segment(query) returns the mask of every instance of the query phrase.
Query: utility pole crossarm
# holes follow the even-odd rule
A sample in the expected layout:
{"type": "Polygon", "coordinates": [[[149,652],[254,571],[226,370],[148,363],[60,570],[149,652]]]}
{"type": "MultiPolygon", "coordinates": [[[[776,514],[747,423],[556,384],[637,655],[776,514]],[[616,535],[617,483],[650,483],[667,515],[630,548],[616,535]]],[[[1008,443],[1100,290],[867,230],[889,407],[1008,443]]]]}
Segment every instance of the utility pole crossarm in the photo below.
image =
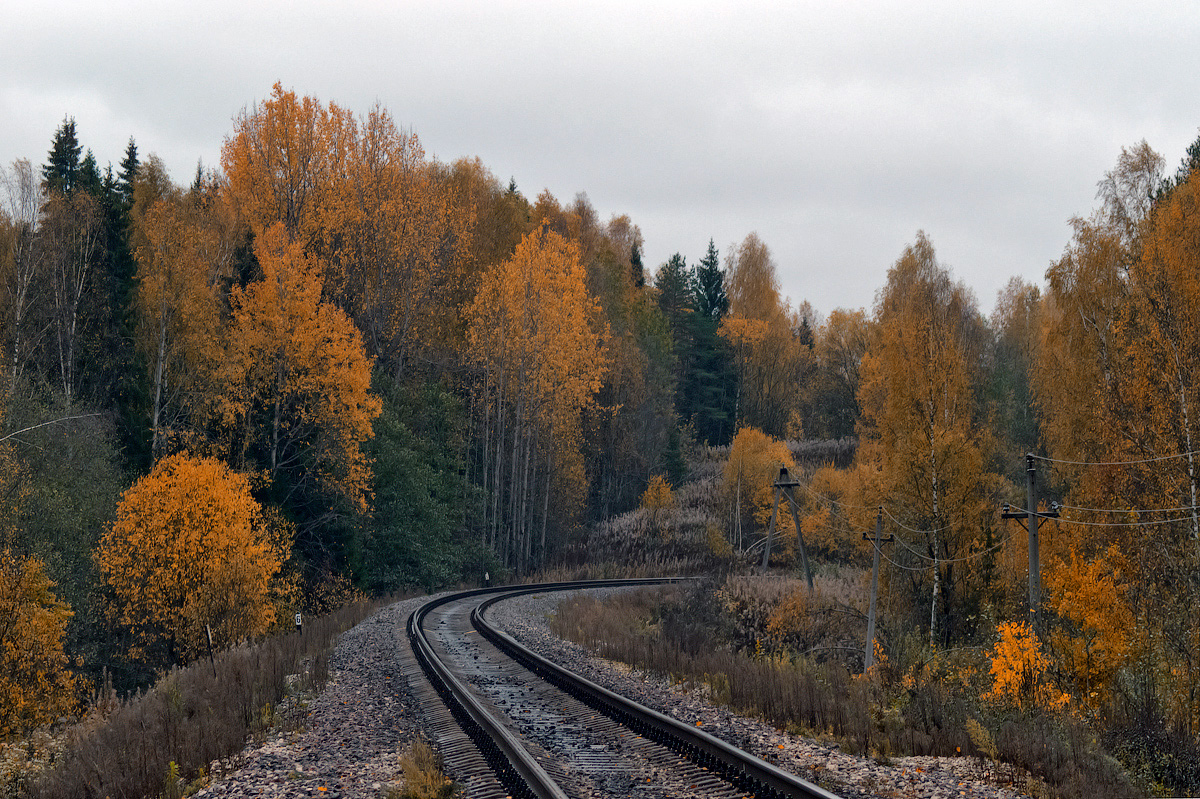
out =
{"type": "MultiPolygon", "coordinates": [[[[1003,503],[1000,518],[1007,520],[1016,520],[1022,523],[1022,527],[1026,529],[1024,523],[1030,514],[1027,510],[1022,509],[1012,510],[1012,506],[1008,503],[1003,503]]],[[[1034,514],[1038,519],[1056,519],[1060,518],[1060,507],[1058,502],[1052,502],[1050,510],[1044,511],[1039,511],[1034,514]]]]}
{"type": "Polygon", "coordinates": [[[1002,506],[1001,518],[1023,521],[1022,525],[1028,535],[1029,590],[1029,610],[1031,621],[1035,631],[1040,630],[1041,620],[1040,608],[1041,596],[1040,561],[1038,534],[1038,519],[1056,519],[1060,516],[1058,502],[1053,502],[1049,511],[1039,511],[1036,490],[1036,477],[1035,456],[1031,453],[1026,455],[1027,490],[1026,503],[1027,507],[1023,510],[1014,511],[1008,502],[1002,506]]]}
{"type": "Polygon", "coordinates": [[[796,531],[797,537],[797,543],[810,594],[814,590],[813,577],[808,561],[796,501],[792,492],[793,488],[802,484],[790,475],[786,466],[781,466],[777,479],[773,484],[775,491],[775,500],[763,555],[761,568],[764,574],[768,567],[776,518],[781,497],[786,498],[796,531]]]}

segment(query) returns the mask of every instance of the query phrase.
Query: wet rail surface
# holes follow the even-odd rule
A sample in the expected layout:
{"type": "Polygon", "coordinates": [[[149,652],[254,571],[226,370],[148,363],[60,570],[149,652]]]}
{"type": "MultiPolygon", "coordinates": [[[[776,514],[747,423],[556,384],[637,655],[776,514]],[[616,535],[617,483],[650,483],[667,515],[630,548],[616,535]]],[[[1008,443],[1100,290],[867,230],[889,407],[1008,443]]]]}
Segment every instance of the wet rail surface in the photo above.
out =
{"type": "Polygon", "coordinates": [[[832,794],[682,722],[638,705],[545,660],[487,622],[487,606],[524,593],[663,583],[663,581],[592,581],[470,591],[443,597],[420,608],[409,618],[408,633],[415,656],[431,682],[420,696],[447,767],[474,799],[522,796],[544,799],[590,799],[594,797],[714,797],[798,797],[837,799],[832,794]]]}

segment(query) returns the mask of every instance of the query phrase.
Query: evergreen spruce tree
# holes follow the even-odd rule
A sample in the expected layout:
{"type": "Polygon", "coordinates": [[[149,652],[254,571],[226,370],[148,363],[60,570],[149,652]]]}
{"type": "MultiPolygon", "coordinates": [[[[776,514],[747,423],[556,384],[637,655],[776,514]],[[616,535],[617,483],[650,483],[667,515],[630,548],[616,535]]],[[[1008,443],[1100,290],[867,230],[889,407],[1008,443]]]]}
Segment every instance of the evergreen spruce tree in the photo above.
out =
{"type": "MultiPolygon", "coordinates": [[[[728,444],[733,438],[733,404],[736,394],[736,377],[726,342],[718,333],[721,318],[728,312],[728,301],[718,252],[711,238],[706,254],[688,276],[682,257],[675,263],[674,257],[660,271],[660,282],[670,283],[674,279],[672,273],[677,267],[688,283],[687,296],[691,304],[690,312],[679,316],[685,333],[685,349],[680,353],[681,371],[677,391],[677,409],[679,417],[690,422],[698,440],[716,444],[728,444]]],[[[666,301],[660,292],[660,303],[666,301]]]]}
{"type": "Polygon", "coordinates": [[[714,318],[719,321],[728,311],[729,302],[724,283],[724,273],[720,266],[719,254],[711,238],[706,253],[692,273],[692,291],[697,312],[702,316],[714,318]]]}
{"type": "Polygon", "coordinates": [[[677,252],[660,267],[655,277],[655,286],[658,290],[657,302],[660,308],[671,322],[673,328],[677,327],[679,321],[693,306],[692,287],[685,258],[677,252]]]}
{"type": "Polygon", "coordinates": [[[43,182],[50,193],[69,194],[74,191],[79,177],[82,148],[77,137],[74,117],[65,117],[55,134],[47,163],[42,168],[43,182]]]}
{"type": "Polygon", "coordinates": [[[641,288],[645,286],[645,272],[640,250],[639,244],[635,241],[631,250],[631,269],[633,282],[636,287],[641,288]]]}
{"type": "Polygon", "coordinates": [[[100,197],[103,191],[103,178],[94,155],[89,147],[80,165],[78,175],[74,188],[88,193],[94,196],[100,197]]]}
{"type": "Polygon", "coordinates": [[[126,214],[132,206],[134,186],[138,168],[140,164],[136,145],[132,135],[128,142],[124,157],[119,168],[116,187],[126,214]]]}

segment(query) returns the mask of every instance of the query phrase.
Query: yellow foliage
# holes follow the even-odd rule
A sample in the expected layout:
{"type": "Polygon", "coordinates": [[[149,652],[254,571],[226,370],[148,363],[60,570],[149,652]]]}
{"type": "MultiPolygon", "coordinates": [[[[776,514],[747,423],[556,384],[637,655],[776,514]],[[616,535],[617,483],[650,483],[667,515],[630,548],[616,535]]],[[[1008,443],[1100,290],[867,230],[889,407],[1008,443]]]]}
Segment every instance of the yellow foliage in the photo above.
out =
{"type": "Polygon", "coordinates": [[[468,351],[472,360],[488,374],[489,404],[496,404],[494,419],[512,426],[527,439],[535,439],[559,499],[559,511],[570,513],[577,497],[585,495],[586,473],[580,452],[582,412],[593,405],[609,368],[610,355],[604,343],[610,333],[597,301],[589,294],[579,244],[543,226],[525,235],[509,259],[489,269],[469,310],[468,351]]]}
{"type": "Polygon", "coordinates": [[[1070,621],[1075,631],[1056,630],[1050,641],[1076,685],[1078,694],[1087,706],[1098,707],[1107,695],[1113,678],[1129,651],[1127,632],[1133,625],[1133,615],[1124,598],[1124,581],[1120,577],[1117,567],[1121,560],[1117,545],[1111,545],[1107,551],[1089,562],[1084,562],[1073,549],[1068,562],[1052,563],[1047,575],[1047,585],[1054,610],[1062,618],[1070,621]]]}
{"type": "MultiPolygon", "coordinates": [[[[744,427],[738,431],[731,446],[729,458],[725,465],[724,474],[725,491],[730,499],[740,501],[739,512],[744,508],[748,508],[757,526],[765,530],[769,524],[774,502],[774,486],[781,466],[794,467],[794,459],[786,444],[752,427],[744,427]]],[[[796,538],[795,528],[785,499],[782,499],[776,521],[776,534],[780,550],[785,552],[794,546],[796,538]]]]}
{"type": "Polygon", "coordinates": [[[993,688],[983,696],[987,700],[1020,708],[1036,708],[1050,710],[1060,709],[1069,701],[1069,697],[1051,686],[1047,680],[1047,672],[1051,663],[1044,653],[1030,626],[1022,622],[1005,622],[999,626],[999,638],[994,647],[990,670],[993,681],[993,688]]]}
{"type": "Polygon", "coordinates": [[[705,535],[706,546],[710,554],[718,558],[726,558],[731,556],[733,551],[732,545],[719,526],[714,524],[710,524],[706,526],[705,535]]]}
{"type": "Polygon", "coordinates": [[[232,261],[233,248],[222,234],[222,225],[212,212],[184,199],[177,190],[149,200],[149,208],[141,207],[143,191],[133,212],[137,267],[134,309],[137,325],[137,345],[150,368],[152,383],[152,452],[158,456],[172,427],[173,416],[201,401],[204,393],[212,391],[211,379],[220,360],[221,292],[232,261]]]}
{"type": "Polygon", "coordinates": [[[50,722],[73,709],[76,703],[76,684],[61,645],[66,625],[73,614],[66,604],[57,599],[51,590],[54,585],[45,574],[43,564],[35,558],[18,556],[10,548],[0,549],[0,741],[29,728],[50,722]]]}
{"type": "Polygon", "coordinates": [[[650,480],[641,498],[641,507],[654,512],[674,506],[674,498],[671,485],[667,479],[660,475],[655,475],[650,480]]]}
{"type": "Polygon", "coordinates": [[[281,221],[293,237],[311,233],[324,189],[328,183],[336,150],[331,139],[343,114],[336,106],[326,107],[314,97],[299,97],[276,82],[270,99],[242,112],[235,121],[235,130],[222,146],[221,163],[228,184],[225,196],[237,215],[257,233],[281,221]]]}
{"type": "Polygon", "coordinates": [[[801,636],[811,628],[812,622],[809,612],[812,601],[812,594],[806,590],[793,590],[780,602],[776,605],[768,618],[767,625],[768,632],[780,638],[791,636],[801,636]]]}
{"type": "Polygon", "coordinates": [[[322,298],[321,262],[306,255],[300,245],[290,241],[282,225],[276,224],[255,239],[255,254],[264,274],[262,280],[232,294],[233,316],[222,377],[225,388],[217,407],[227,427],[251,431],[241,446],[259,448],[271,479],[290,471],[294,483],[314,481],[328,494],[345,500],[359,510],[366,510],[370,471],[361,444],[373,435],[372,422],[381,412],[381,400],[370,392],[370,365],[358,330],[344,312],[322,298]]]}
{"type": "Polygon", "coordinates": [[[207,627],[211,627],[215,647],[225,647],[241,639],[265,632],[276,619],[271,586],[288,552],[290,542],[273,538],[261,508],[251,495],[249,482],[216,460],[179,454],[160,460],[152,470],[124,493],[111,528],[104,534],[96,554],[97,564],[115,599],[114,609],[118,622],[133,632],[140,653],[164,640],[178,659],[188,660],[207,650],[207,627]]]}

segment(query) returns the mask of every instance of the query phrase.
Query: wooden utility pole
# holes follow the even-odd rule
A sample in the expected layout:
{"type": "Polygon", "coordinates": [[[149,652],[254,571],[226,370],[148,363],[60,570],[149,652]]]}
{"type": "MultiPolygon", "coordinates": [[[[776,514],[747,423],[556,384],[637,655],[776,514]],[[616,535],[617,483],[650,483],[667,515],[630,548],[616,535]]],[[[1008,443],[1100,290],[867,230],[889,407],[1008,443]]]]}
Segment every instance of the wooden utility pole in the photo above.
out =
{"type": "MultiPolygon", "coordinates": [[[[882,506],[878,511],[874,533],[873,546],[874,552],[871,591],[869,606],[867,634],[865,650],[864,670],[869,669],[874,665],[874,649],[878,581],[880,554],[880,544],[894,541],[894,536],[889,536],[885,539],[881,538],[882,526],[882,506]]],[[[862,532],[864,540],[869,540],[867,532],[862,532]]]]}
{"type": "Polygon", "coordinates": [[[1040,611],[1041,597],[1040,562],[1038,523],[1039,518],[1058,518],[1057,504],[1051,511],[1039,513],[1036,489],[1036,472],[1034,455],[1030,452],[1026,455],[1027,475],[1027,506],[1024,512],[1012,512],[1009,505],[1005,504],[1001,515],[1002,519],[1025,519],[1028,536],[1028,561],[1029,606],[1030,622],[1036,633],[1041,631],[1041,615],[1040,611]]]}
{"type": "Polygon", "coordinates": [[[774,484],[775,492],[774,504],[768,531],[761,568],[764,573],[767,569],[772,545],[774,529],[779,507],[781,496],[786,497],[796,531],[798,548],[810,593],[814,589],[812,574],[807,557],[796,502],[791,489],[801,484],[790,476],[786,467],[781,465],[777,480],[774,484]]]}

